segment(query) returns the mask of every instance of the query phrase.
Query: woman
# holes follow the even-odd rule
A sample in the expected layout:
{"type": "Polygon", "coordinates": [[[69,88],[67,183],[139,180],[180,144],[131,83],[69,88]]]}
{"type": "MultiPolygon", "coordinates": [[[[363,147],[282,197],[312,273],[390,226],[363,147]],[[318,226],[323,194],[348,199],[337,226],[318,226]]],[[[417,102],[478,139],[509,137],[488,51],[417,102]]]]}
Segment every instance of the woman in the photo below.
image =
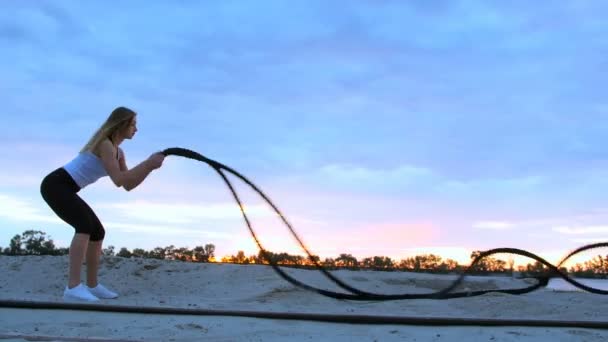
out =
{"type": "Polygon", "coordinates": [[[93,211],[77,194],[83,188],[108,175],[115,185],[129,191],[138,186],[152,171],[161,167],[165,156],[161,153],[155,153],[134,168],[128,170],[123,152],[119,145],[126,139],[132,139],[137,130],[136,112],[124,107],[117,107],[73,160],[47,175],[41,183],[41,194],[45,201],[60,218],[75,228],[75,233],[69,249],[69,266],[68,283],[64,292],[64,300],[98,301],[100,297],[106,299],[119,297],[116,293],[98,283],[97,274],[105,231],[103,226],[93,211]],[[86,257],[87,268],[86,285],[82,284],[80,278],[82,261],[86,257]]]}

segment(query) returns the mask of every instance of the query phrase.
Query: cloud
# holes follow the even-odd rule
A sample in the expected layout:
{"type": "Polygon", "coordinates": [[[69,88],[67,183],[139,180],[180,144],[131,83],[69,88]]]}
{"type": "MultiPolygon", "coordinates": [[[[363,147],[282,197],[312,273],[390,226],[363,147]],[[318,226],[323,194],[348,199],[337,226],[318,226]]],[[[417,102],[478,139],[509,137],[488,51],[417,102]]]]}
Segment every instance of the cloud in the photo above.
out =
{"type": "Polygon", "coordinates": [[[550,187],[551,180],[543,176],[534,175],[519,177],[479,177],[467,179],[459,179],[444,175],[434,169],[412,165],[403,165],[393,168],[367,167],[363,164],[357,165],[329,164],[320,168],[317,174],[317,180],[326,187],[348,189],[369,193],[400,194],[408,193],[412,196],[427,196],[433,194],[437,197],[442,197],[452,199],[470,199],[494,197],[505,197],[509,198],[524,197],[550,187]]]}
{"type": "Polygon", "coordinates": [[[514,227],[514,224],[509,222],[499,221],[481,221],[473,224],[472,227],[478,229],[499,230],[505,230],[510,229],[514,227]]]}
{"type": "Polygon", "coordinates": [[[608,233],[608,226],[596,225],[592,225],[588,226],[558,226],[553,228],[552,230],[558,233],[569,235],[575,235],[598,234],[604,234],[608,233]]]}
{"type": "Polygon", "coordinates": [[[0,26],[0,38],[8,40],[19,45],[25,42],[33,44],[43,44],[50,43],[58,38],[63,39],[77,35],[86,30],[84,26],[80,24],[76,17],[68,10],[54,3],[45,1],[41,1],[36,3],[2,3],[3,10],[0,15],[2,19],[0,26]]]}
{"type": "Polygon", "coordinates": [[[319,168],[311,181],[327,189],[369,194],[404,195],[414,196],[432,192],[434,187],[443,181],[442,176],[428,168],[410,165],[401,165],[393,168],[369,167],[364,164],[327,164],[319,168]]]}
{"type": "Polygon", "coordinates": [[[577,238],[571,239],[572,242],[579,243],[587,244],[598,243],[603,242],[604,243],[608,242],[608,236],[603,236],[601,237],[595,237],[581,238],[577,238]]]}
{"type": "Polygon", "coordinates": [[[178,235],[186,239],[190,237],[202,237],[222,239],[229,239],[232,235],[232,234],[193,228],[184,228],[173,225],[161,225],[135,222],[130,222],[130,223],[115,221],[104,222],[104,227],[109,230],[119,230],[124,233],[145,233],[153,236],[160,235],[167,235],[173,237],[178,235]]]}
{"type": "Polygon", "coordinates": [[[332,183],[351,185],[368,185],[372,187],[377,186],[395,186],[412,185],[421,182],[427,183],[431,180],[438,178],[432,171],[426,168],[407,165],[403,165],[392,169],[368,168],[370,167],[361,166],[334,164],[330,164],[320,168],[319,172],[320,176],[325,177],[332,183]]]}
{"type": "Polygon", "coordinates": [[[46,214],[42,212],[34,205],[29,201],[10,194],[0,194],[0,217],[14,221],[38,222],[49,223],[61,223],[62,221],[53,214],[46,214]]]}
{"type": "Polygon", "coordinates": [[[351,226],[346,230],[341,230],[339,234],[334,234],[331,240],[326,237],[322,238],[313,236],[309,239],[311,245],[314,245],[316,250],[323,254],[351,253],[363,257],[372,256],[371,253],[376,253],[380,250],[386,255],[390,256],[401,255],[404,250],[416,245],[425,245],[435,240],[440,235],[440,229],[434,223],[428,222],[379,222],[377,223],[367,223],[351,226]]]}
{"type": "MultiPolygon", "coordinates": [[[[170,203],[154,202],[142,200],[114,203],[100,203],[96,204],[96,208],[116,210],[119,211],[118,215],[142,222],[163,222],[171,224],[187,224],[199,222],[202,220],[231,220],[242,219],[241,213],[237,205],[233,203],[210,204],[206,203],[178,203],[174,202],[170,203]]],[[[244,209],[248,216],[252,218],[259,218],[268,217],[274,214],[266,206],[260,205],[254,205],[250,206],[244,205],[244,209]]]]}

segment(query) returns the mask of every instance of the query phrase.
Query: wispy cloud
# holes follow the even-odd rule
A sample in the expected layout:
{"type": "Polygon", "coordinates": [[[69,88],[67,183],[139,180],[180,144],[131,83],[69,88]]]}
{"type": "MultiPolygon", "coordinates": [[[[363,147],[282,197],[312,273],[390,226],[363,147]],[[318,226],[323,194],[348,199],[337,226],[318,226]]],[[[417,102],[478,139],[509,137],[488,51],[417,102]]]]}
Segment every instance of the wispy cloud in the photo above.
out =
{"type": "Polygon", "coordinates": [[[411,165],[404,165],[393,168],[369,167],[362,165],[329,164],[320,168],[316,178],[325,186],[337,189],[357,189],[364,192],[383,193],[403,193],[413,195],[434,195],[452,199],[461,198],[469,200],[477,198],[507,197],[511,199],[527,196],[547,187],[554,181],[549,178],[535,175],[516,177],[468,177],[464,179],[460,178],[455,175],[444,174],[427,167],[411,165]]]}
{"type": "Polygon", "coordinates": [[[382,246],[381,250],[384,255],[395,257],[401,255],[403,251],[417,245],[425,245],[430,243],[435,240],[440,233],[440,229],[432,223],[428,222],[405,222],[401,223],[397,222],[364,223],[357,225],[349,226],[348,229],[341,229],[339,234],[333,234],[332,238],[317,236],[312,236],[308,238],[311,245],[315,246],[315,250],[319,251],[325,255],[335,255],[339,253],[351,253],[356,255],[371,256],[379,250],[377,246],[382,246]]]}
{"type": "Polygon", "coordinates": [[[608,234],[608,226],[559,226],[552,228],[555,232],[568,235],[575,235],[596,234],[608,234]]]}
{"type": "Polygon", "coordinates": [[[586,244],[603,242],[608,242],[608,235],[604,235],[600,237],[575,238],[570,240],[573,242],[586,244]]]}
{"type": "Polygon", "coordinates": [[[400,189],[411,187],[424,186],[438,180],[438,176],[428,168],[406,165],[400,166],[392,169],[372,168],[360,165],[328,164],[319,169],[319,177],[329,184],[352,188],[358,187],[367,191],[373,189],[381,192],[386,191],[391,188],[400,189]]]}
{"type": "Polygon", "coordinates": [[[514,224],[509,222],[499,221],[481,221],[473,224],[472,227],[478,229],[499,230],[505,230],[510,229],[514,227],[514,224]]]}
{"type": "Polygon", "coordinates": [[[10,194],[0,194],[0,217],[14,221],[36,222],[51,223],[58,223],[63,222],[53,214],[49,208],[48,213],[42,212],[38,207],[27,200],[10,194]]]}
{"type": "MultiPolygon", "coordinates": [[[[210,219],[216,220],[233,219],[241,219],[241,213],[237,205],[233,203],[216,203],[212,204],[204,203],[170,203],[143,201],[129,201],[131,202],[111,203],[100,203],[95,206],[101,209],[107,209],[118,210],[121,216],[141,221],[154,222],[163,222],[177,224],[184,224],[198,222],[210,219]]],[[[258,205],[248,206],[244,205],[244,210],[248,215],[254,218],[259,218],[271,216],[272,212],[265,206],[258,205]]]]}
{"type": "Polygon", "coordinates": [[[114,221],[109,221],[104,223],[104,226],[108,229],[115,230],[119,230],[125,233],[145,233],[151,236],[170,236],[174,237],[179,234],[184,240],[192,236],[214,239],[227,239],[231,237],[231,234],[214,231],[210,231],[198,228],[185,228],[174,225],[164,225],[141,223],[142,222],[134,223],[130,223],[114,221]]]}

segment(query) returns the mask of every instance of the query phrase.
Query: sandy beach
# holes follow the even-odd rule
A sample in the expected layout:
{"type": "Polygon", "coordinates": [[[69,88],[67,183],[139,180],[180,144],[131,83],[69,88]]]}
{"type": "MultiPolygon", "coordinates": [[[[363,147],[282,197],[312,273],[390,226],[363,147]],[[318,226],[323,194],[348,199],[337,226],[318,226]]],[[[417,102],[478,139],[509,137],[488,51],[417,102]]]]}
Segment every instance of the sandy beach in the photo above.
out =
{"type": "MultiPolygon", "coordinates": [[[[331,314],[500,319],[534,319],[541,320],[608,321],[608,297],[581,292],[542,290],[519,296],[494,293],[477,297],[445,300],[409,300],[381,302],[336,300],[297,288],[281,279],[270,267],[258,265],[202,264],[146,259],[128,259],[116,257],[103,257],[100,271],[100,282],[122,294],[119,299],[103,300],[100,305],[142,306],[151,307],[331,314]]],[[[353,324],[219,316],[192,316],[29,309],[0,308],[0,340],[15,341],[200,341],[204,340],[221,341],[440,341],[608,341],[608,331],[599,329],[507,326],[502,327],[387,325],[353,324]]],[[[0,299],[51,302],[62,302],[61,295],[66,282],[67,256],[0,256],[0,299]]],[[[354,271],[340,270],[333,273],[355,287],[378,293],[427,293],[446,287],[455,276],[392,272],[354,271]]],[[[463,287],[469,290],[524,287],[529,284],[525,280],[502,277],[472,277],[467,277],[463,287]]],[[[317,271],[287,268],[289,274],[311,285],[333,290],[339,290],[317,271]]]]}

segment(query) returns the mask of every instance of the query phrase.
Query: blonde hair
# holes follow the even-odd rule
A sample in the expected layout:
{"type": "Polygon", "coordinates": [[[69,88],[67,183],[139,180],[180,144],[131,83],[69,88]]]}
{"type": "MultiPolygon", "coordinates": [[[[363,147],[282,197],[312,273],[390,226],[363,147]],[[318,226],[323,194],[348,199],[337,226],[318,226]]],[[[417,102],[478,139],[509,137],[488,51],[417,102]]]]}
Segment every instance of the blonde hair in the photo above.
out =
{"type": "Polygon", "coordinates": [[[112,112],[105,122],[101,126],[93,135],[87,143],[81,150],[80,152],[91,151],[96,148],[98,144],[107,138],[111,140],[112,136],[117,132],[129,126],[136,114],[133,110],[125,107],[118,107],[112,111],[112,112]]]}

